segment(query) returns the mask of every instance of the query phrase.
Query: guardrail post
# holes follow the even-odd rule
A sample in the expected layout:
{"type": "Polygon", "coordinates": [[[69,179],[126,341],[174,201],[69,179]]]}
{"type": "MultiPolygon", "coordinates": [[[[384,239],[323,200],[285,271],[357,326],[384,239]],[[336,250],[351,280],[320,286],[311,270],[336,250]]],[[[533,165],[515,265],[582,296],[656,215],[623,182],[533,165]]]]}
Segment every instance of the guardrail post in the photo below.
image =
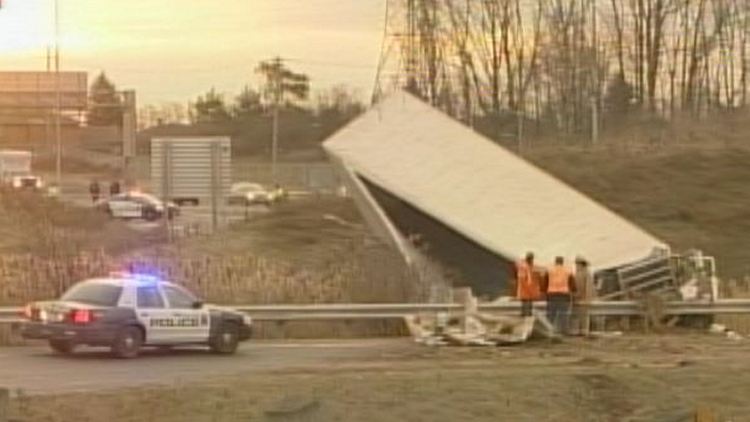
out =
{"type": "Polygon", "coordinates": [[[4,388],[0,388],[0,422],[8,422],[9,415],[9,411],[10,393],[8,389],[4,388]]]}
{"type": "Polygon", "coordinates": [[[462,319],[464,327],[464,331],[468,331],[469,327],[469,317],[476,314],[478,311],[478,300],[474,297],[470,288],[458,288],[453,290],[454,301],[463,307],[463,312],[462,319]]]}

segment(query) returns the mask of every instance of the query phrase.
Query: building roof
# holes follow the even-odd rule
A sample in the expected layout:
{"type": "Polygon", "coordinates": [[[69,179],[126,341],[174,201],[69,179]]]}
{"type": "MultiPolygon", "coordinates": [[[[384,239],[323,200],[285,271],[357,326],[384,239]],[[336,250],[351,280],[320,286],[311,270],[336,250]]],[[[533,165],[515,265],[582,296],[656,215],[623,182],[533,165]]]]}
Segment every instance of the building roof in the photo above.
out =
{"type": "Polygon", "coordinates": [[[507,259],[516,260],[529,251],[534,251],[539,264],[551,263],[555,256],[565,256],[570,263],[578,255],[587,258],[594,270],[610,268],[634,262],[647,257],[657,248],[667,248],[663,242],[542,170],[408,93],[398,92],[386,98],[327,140],[323,147],[340,162],[361,177],[383,189],[485,248],[507,259]]]}

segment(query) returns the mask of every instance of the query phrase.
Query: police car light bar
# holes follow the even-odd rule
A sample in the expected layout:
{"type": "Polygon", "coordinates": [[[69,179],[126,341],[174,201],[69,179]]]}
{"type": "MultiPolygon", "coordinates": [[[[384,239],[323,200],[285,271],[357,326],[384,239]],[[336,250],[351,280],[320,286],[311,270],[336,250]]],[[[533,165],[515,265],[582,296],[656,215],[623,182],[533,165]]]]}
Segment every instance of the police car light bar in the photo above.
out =
{"type": "Polygon", "coordinates": [[[132,279],[138,281],[149,283],[159,283],[162,279],[159,277],[151,274],[139,273],[135,273],[124,271],[117,271],[109,273],[112,278],[121,278],[132,279]]]}

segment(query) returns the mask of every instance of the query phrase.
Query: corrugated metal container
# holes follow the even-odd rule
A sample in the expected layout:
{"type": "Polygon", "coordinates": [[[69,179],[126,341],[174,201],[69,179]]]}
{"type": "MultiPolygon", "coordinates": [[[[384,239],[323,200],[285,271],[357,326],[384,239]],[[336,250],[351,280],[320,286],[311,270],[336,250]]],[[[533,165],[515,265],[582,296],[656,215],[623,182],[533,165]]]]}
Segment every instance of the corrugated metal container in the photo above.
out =
{"type": "Polygon", "coordinates": [[[220,193],[219,200],[227,196],[231,185],[231,140],[227,137],[170,137],[168,138],[154,138],[151,142],[151,171],[152,189],[157,196],[171,200],[178,203],[188,203],[211,202],[214,185],[220,193]]]}
{"type": "MultiPolygon", "coordinates": [[[[669,251],[668,245],[649,233],[535,166],[407,92],[397,92],[386,98],[325,141],[322,147],[340,163],[362,180],[382,206],[388,198],[402,220],[406,212],[429,217],[422,219],[436,229],[447,229],[444,233],[457,233],[446,246],[455,258],[455,246],[468,238],[474,251],[487,251],[512,263],[529,251],[534,251],[538,264],[549,265],[558,256],[563,256],[571,263],[577,255],[585,256],[594,271],[616,268],[647,258],[657,251],[669,251]]],[[[475,262],[466,261],[468,266],[476,268],[475,262]]]]}

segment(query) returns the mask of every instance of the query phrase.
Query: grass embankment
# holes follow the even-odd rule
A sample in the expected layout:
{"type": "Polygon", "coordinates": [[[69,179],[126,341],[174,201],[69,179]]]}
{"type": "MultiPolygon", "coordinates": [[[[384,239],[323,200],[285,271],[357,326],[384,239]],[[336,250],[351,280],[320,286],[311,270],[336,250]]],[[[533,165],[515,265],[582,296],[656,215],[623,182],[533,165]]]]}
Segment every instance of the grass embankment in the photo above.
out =
{"type": "Polygon", "coordinates": [[[724,278],[739,278],[750,274],[750,148],[726,148],[704,149],[692,147],[672,150],[610,151],[552,151],[531,153],[529,158],[538,165],[672,245],[675,251],[697,248],[717,258],[719,274],[724,278]]]}
{"type": "Polygon", "coordinates": [[[126,224],[111,219],[106,215],[89,208],[82,208],[34,193],[8,190],[0,190],[0,252],[7,254],[28,254],[38,257],[54,257],[103,250],[108,253],[117,254],[143,246],[160,242],[164,240],[161,232],[148,235],[130,229],[126,224]]]}
{"type": "MultiPolygon", "coordinates": [[[[7,203],[3,209],[5,218],[23,218],[29,221],[36,221],[32,214],[40,214],[46,223],[39,228],[33,224],[16,228],[17,240],[4,246],[14,252],[40,250],[39,254],[7,256],[0,260],[0,305],[21,305],[30,301],[56,297],[72,283],[134,264],[137,268],[161,273],[168,279],[185,285],[209,302],[225,304],[252,304],[422,301],[430,290],[414,271],[406,268],[396,253],[368,240],[370,236],[357,220],[356,212],[349,201],[338,199],[310,199],[279,204],[271,213],[254,217],[250,221],[237,224],[218,235],[182,239],[170,245],[159,244],[163,239],[146,238],[129,245],[130,228],[79,208],[71,208],[57,216],[48,215],[52,206],[66,208],[56,203],[24,204],[32,210],[24,213],[18,203],[7,203]],[[23,237],[24,232],[40,231],[38,239],[23,237]]],[[[403,334],[403,326],[389,322],[364,322],[349,324],[310,323],[262,324],[257,334],[264,337],[292,336],[298,337],[382,335],[403,334]]]]}
{"type": "Polygon", "coordinates": [[[219,236],[215,236],[204,239],[185,239],[174,246],[181,251],[199,256],[234,256],[248,253],[274,260],[282,261],[295,267],[312,270],[324,267],[333,259],[337,259],[365,245],[370,235],[352,202],[344,199],[331,197],[313,197],[305,199],[295,199],[275,204],[268,213],[253,214],[248,221],[235,224],[219,236]]]}
{"type": "Polygon", "coordinates": [[[413,274],[394,252],[370,240],[367,230],[361,225],[352,204],[343,199],[310,199],[279,204],[272,212],[235,225],[219,234],[182,239],[172,244],[163,244],[163,230],[140,231],[136,233],[126,225],[90,210],[69,206],[37,196],[8,194],[0,197],[0,226],[4,236],[0,251],[8,252],[0,261],[0,304],[18,305],[30,300],[50,297],[67,287],[66,283],[136,264],[151,271],[162,273],[174,281],[184,283],[211,301],[231,304],[349,302],[385,302],[417,300],[424,290],[412,280],[413,274]]]}

